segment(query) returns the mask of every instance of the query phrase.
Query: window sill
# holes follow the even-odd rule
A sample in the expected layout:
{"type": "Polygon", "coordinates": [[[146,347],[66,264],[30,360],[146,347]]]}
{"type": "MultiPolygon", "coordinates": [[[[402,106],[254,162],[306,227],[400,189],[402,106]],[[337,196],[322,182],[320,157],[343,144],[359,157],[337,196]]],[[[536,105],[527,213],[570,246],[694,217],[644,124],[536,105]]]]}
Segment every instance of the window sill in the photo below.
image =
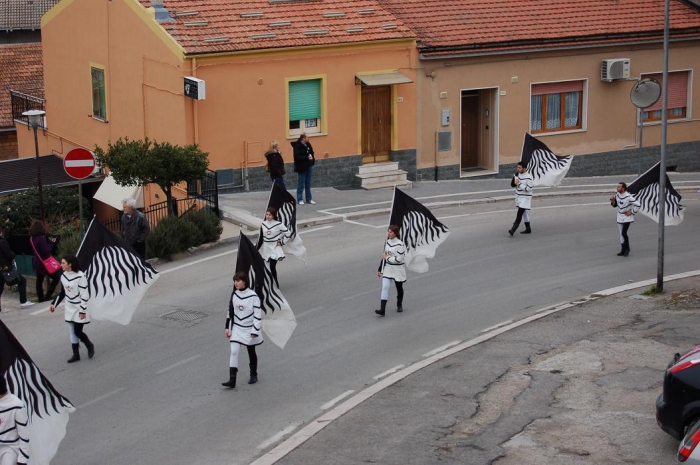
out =
{"type": "Polygon", "coordinates": [[[534,137],[550,136],[567,134],[580,133],[587,132],[587,129],[583,128],[581,129],[565,130],[561,131],[541,132],[530,132],[530,134],[534,137]]]}
{"type": "MultiPolygon", "coordinates": [[[[322,136],[326,136],[329,134],[325,133],[306,133],[307,137],[310,138],[318,137],[322,136]]],[[[285,140],[295,140],[299,139],[300,135],[288,135],[285,140]]]]}
{"type": "MultiPolygon", "coordinates": [[[[669,119],[666,121],[670,124],[681,123],[685,122],[689,122],[692,120],[689,118],[680,118],[678,119],[669,119]]],[[[650,126],[657,126],[662,124],[661,120],[657,121],[652,121],[644,122],[643,124],[645,127],[650,126]]]]}
{"type": "Polygon", "coordinates": [[[107,123],[110,122],[106,119],[105,119],[91,115],[88,116],[94,120],[103,123],[107,123]]]}

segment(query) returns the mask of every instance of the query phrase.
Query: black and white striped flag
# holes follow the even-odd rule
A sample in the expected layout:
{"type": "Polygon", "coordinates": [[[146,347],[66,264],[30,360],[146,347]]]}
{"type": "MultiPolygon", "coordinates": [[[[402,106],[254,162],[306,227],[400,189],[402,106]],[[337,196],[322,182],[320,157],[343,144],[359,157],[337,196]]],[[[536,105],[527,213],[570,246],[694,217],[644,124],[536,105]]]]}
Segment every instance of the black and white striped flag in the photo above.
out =
{"type": "Polygon", "coordinates": [[[144,294],[159,277],[158,272],[147,262],[126,242],[93,218],[77,254],[78,258],[87,278],[90,298],[88,305],[90,316],[96,320],[114,321],[125,326],[129,323],[144,294]]]}
{"type": "MultiPolygon", "coordinates": [[[[297,203],[294,197],[286,190],[276,183],[273,182],[267,207],[265,208],[273,207],[277,210],[278,220],[288,228],[289,232],[289,239],[283,246],[284,250],[300,259],[306,263],[306,256],[307,252],[300,237],[297,232],[297,203]]],[[[257,248],[259,249],[262,244],[263,237],[261,225],[260,234],[258,238],[257,248]]]]}
{"type": "Polygon", "coordinates": [[[553,153],[546,145],[526,132],[520,161],[526,164],[526,168],[533,178],[533,187],[543,187],[541,186],[555,187],[559,186],[569,170],[573,158],[571,155],[567,156],[559,156],[553,153]]]}
{"type": "MultiPolygon", "coordinates": [[[[660,164],[659,162],[627,186],[627,191],[634,196],[641,206],[639,211],[653,220],[658,223],[659,219],[659,194],[660,164]]],[[[682,198],[680,194],[674,189],[667,174],[666,176],[665,189],[666,193],[665,206],[665,225],[678,225],[683,221],[684,211],[684,206],[680,203],[682,198]]]]}
{"type": "Polygon", "coordinates": [[[276,281],[273,277],[267,263],[249,239],[241,232],[239,238],[239,246],[235,271],[242,271],[246,272],[250,281],[250,285],[260,298],[262,310],[265,314],[263,320],[263,329],[273,343],[283,349],[297,326],[295,317],[291,308],[282,294],[276,281]]]}
{"type": "Polygon", "coordinates": [[[450,233],[449,229],[435,218],[433,214],[423,205],[395,187],[390,218],[390,223],[400,227],[400,238],[406,246],[406,254],[405,263],[410,270],[421,273],[429,270],[427,259],[434,257],[437,247],[446,240],[450,233]]]}
{"type": "Polygon", "coordinates": [[[59,393],[34,363],[25,350],[4,323],[0,320],[0,376],[4,377],[7,382],[9,392],[16,396],[26,404],[29,422],[27,429],[29,436],[29,463],[36,465],[48,465],[56,453],[60,444],[66,433],[66,428],[69,418],[69,414],[75,410],[70,401],[59,393]]]}

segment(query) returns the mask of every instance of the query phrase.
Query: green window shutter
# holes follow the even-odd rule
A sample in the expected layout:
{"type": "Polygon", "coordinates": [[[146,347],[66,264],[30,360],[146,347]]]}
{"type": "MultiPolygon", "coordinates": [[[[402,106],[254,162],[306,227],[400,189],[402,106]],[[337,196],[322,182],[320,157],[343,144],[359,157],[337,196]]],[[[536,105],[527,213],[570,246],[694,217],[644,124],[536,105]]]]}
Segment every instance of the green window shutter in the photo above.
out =
{"type": "Polygon", "coordinates": [[[321,79],[314,79],[316,80],[293,81],[289,83],[289,121],[320,118],[321,114],[321,79]]]}
{"type": "Polygon", "coordinates": [[[93,116],[102,118],[106,118],[105,84],[104,79],[104,70],[97,68],[91,68],[92,80],[93,102],[93,116]]]}

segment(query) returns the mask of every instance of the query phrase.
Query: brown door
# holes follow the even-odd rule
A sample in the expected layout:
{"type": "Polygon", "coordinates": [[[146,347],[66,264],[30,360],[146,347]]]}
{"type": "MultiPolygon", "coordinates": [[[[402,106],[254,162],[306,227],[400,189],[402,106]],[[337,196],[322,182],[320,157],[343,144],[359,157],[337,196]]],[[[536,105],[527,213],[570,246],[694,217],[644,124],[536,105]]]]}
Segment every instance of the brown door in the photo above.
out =
{"type": "Polygon", "coordinates": [[[479,100],[477,91],[469,91],[462,94],[461,134],[461,169],[478,168],[479,152],[478,136],[479,124],[478,118],[479,116],[479,100]]]}
{"type": "Polygon", "coordinates": [[[389,161],[390,157],[391,143],[391,86],[363,86],[361,101],[361,131],[363,163],[371,163],[389,161]]]}

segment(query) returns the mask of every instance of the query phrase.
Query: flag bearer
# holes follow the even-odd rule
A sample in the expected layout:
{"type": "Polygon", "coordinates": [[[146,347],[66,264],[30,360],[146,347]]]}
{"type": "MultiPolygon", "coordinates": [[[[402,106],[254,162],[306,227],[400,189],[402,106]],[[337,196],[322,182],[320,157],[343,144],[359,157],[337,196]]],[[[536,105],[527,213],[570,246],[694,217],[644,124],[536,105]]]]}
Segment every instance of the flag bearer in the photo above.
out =
{"type": "Polygon", "coordinates": [[[405,260],[406,248],[403,242],[399,238],[400,227],[396,225],[389,225],[387,233],[387,239],[379,268],[377,272],[377,276],[382,278],[381,305],[379,309],[374,312],[381,316],[385,316],[385,313],[391,281],[394,281],[397,291],[397,312],[403,312],[402,303],[404,294],[403,289],[403,284],[406,280],[406,273],[405,260]]]}
{"type": "Polygon", "coordinates": [[[517,172],[513,177],[511,183],[511,187],[515,187],[515,204],[518,209],[515,222],[509,232],[510,236],[513,236],[519,226],[521,221],[524,219],[525,229],[521,234],[531,234],[529,214],[528,213],[531,207],[533,179],[531,175],[527,172],[525,164],[522,162],[517,163],[517,172]]]}
{"type": "Polygon", "coordinates": [[[615,195],[610,197],[611,206],[617,208],[617,220],[620,236],[621,249],[617,256],[628,256],[630,251],[629,240],[627,232],[631,223],[634,222],[634,215],[639,211],[640,205],[634,196],[628,192],[626,183],[621,182],[616,185],[616,191],[615,195]]]}

